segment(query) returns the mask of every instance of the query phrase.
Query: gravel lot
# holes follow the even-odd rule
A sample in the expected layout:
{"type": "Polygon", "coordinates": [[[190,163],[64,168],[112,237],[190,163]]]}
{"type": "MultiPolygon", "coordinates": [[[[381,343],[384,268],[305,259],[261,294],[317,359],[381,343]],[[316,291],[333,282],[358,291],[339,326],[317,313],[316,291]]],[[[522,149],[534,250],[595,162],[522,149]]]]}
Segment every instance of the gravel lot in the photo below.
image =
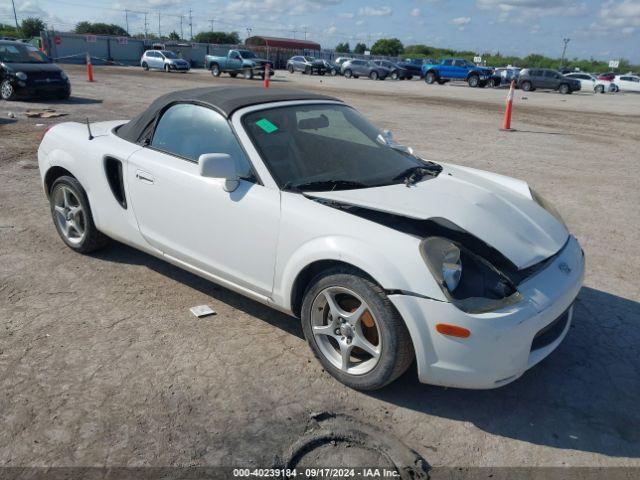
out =
{"type": "MultiPolygon", "coordinates": [[[[428,86],[421,81],[383,82],[277,73],[271,87],[288,86],[326,92],[347,101],[426,158],[487,169],[527,180],[558,206],[585,249],[588,265],[585,287],[578,298],[572,330],[556,352],[513,384],[494,391],[468,391],[419,385],[414,368],[387,389],[369,394],[349,390],[324,373],[304,342],[298,321],[118,243],[93,256],[80,256],[65,247],[55,232],[40,184],[35,153],[43,126],[65,120],[108,120],[132,117],[159,95],[176,89],[247,81],[195,71],[182,75],[115,67],[95,67],[96,84],[86,83],[82,66],[65,67],[73,82],[73,98],[67,102],[0,103],[0,466],[205,466],[212,465],[271,466],[318,423],[318,412],[348,416],[355,425],[377,425],[390,438],[398,438],[434,466],[640,466],[640,256],[637,249],[640,236],[640,94],[568,94],[516,92],[512,133],[500,132],[506,90],[472,89],[462,85],[428,86]],[[26,119],[24,110],[50,108],[70,114],[63,119],[26,119]],[[198,320],[189,311],[189,306],[209,303],[219,315],[198,320]]],[[[323,447],[325,458],[340,458],[341,443],[323,447]]]]}

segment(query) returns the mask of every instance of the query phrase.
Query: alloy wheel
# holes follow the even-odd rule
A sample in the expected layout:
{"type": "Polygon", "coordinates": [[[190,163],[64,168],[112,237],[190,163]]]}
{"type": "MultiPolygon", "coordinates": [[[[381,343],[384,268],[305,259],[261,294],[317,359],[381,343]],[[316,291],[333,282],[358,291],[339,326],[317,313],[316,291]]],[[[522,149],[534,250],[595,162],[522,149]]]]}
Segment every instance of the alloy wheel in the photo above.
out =
{"type": "Polygon", "coordinates": [[[1,88],[1,94],[3,99],[7,100],[11,98],[13,94],[14,90],[13,87],[9,81],[7,80],[2,83],[1,88]]]}
{"type": "Polygon", "coordinates": [[[55,190],[53,199],[54,203],[55,219],[58,226],[61,232],[69,243],[76,245],[81,243],[84,239],[86,235],[86,218],[84,210],[77,196],[69,187],[63,185],[55,190]]]}
{"type": "Polygon", "coordinates": [[[311,312],[311,323],[314,339],[322,355],[333,365],[345,373],[356,375],[363,375],[373,370],[379,361],[382,350],[382,341],[377,321],[368,305],[358,294],[344,287],[334,286],[325,289],[319,293],[312,303],[311,312]]]}

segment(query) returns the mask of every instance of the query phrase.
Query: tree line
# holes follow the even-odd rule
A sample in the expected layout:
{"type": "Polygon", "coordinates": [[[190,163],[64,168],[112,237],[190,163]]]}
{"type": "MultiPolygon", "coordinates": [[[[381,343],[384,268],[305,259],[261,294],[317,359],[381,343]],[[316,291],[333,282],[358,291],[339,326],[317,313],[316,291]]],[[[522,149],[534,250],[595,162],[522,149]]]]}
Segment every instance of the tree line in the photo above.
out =
{"type": "MultiPolygon", "coordinates": [[[[554,69],[562,68],[577,69],[588,72],[604,72],[609,70],[608,62],[594,59],[565,59],[553,58],[534,53],[523,57],[510,55],[503,55],[499,52],[493,53],[487,52],[479,54],[472,51],[462,51],[444,48],[439,48],[421,44],[404,46],[400,40],[396,38],[389,39],[379,39],[369,48],[363,43],[357,43],[352,52],[348,42],[340,42],[334,50],[339,53],[347,53],[364,54],[367,50],[373,55],[381,55],[395,57],[399,57],[403,59],[430,59],[434,61],[449,57],[462,58],[473,61],[476,56],[481,56],[483,61],[487,65],[496,67],[511,65],[521,67],[547,68],[554,69]]],[[[640,65],[635,65],[625,59],[620,59],[619,72],[640,71],[640,65]]]]}

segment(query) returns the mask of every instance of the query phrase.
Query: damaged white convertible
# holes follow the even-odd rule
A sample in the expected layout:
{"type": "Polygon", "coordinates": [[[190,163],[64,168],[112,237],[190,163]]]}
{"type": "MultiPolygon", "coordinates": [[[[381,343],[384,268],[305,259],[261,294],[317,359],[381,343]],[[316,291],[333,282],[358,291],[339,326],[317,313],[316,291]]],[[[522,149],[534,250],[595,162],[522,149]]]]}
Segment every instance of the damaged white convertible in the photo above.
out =
{"type": "Polygon", "coordinates": [[[584,255],[576,239],[568,231],[558,212],[523,181],[473,169],[422,160],[338,99],[293,90],[220,87],[177,92],[161,97],[132,121],[58,124],[47,132],[38,151],[40,169],[54,224],[63,241],[72,249],[85,254],[104,246],[110,238],[127,244],[299,318],[308,343],[326,371],[351,388],[366,390],[381,388],[401,375],[415,359],[420,382],[447,386],[486,389],[508,384],[552,352],[565,337],[572,321],[572,305],[583,283],[584,255]]]}

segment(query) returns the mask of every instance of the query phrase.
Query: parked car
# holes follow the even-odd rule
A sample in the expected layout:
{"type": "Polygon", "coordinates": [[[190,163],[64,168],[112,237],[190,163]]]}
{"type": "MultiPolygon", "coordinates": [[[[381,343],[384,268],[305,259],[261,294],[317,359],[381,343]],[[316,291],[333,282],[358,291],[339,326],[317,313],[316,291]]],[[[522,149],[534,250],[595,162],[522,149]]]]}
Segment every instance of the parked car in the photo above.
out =
{"type": "Polygon", "coordinates": [[[412,79],[412,75],[408,69],[401,67],[397,64],[387,60],[374,60],[374,63],[379,66],[388,69],[390,72],[388,76],[393,80],[397,80],[412,79]]]}
{"type": "Polygon", "coordinates": [[[70,122],[57,124],[46,133],[38,151],[39,167],[55,230],[70,249],[85,254],[98,250],[113,238],[300,319],[305,338],[325,370],[350,387],[367,391],[382,387],[400,376],[415,361],[420,382],[463,388],[496,388],[512,382],[555,350],[569,331],[574,313],[573,304],[584,279],[585,255],[553,206],[521,180],[465,167],[423,160],[338,99],[297,90],[224,86],[173,92],[154,101],[148,109],[130,121],[110,121],[90,124],[70,122]]]}
{"type": "Polygon", "coordinates": [[[428,63],[436,63],[430,59],[425,60],[421,59],[416,59],[408,58],[400,62],[398,62],[398,66],[405,69],[409,72],[412,77],[417,77],[422,78],[422,67],[425,61],[428,63]]]}
{"type": "Polygon", "coordinates": [[[585,72],[574,72],[566,74],[565,77],[578,80],[581,84],[581,90],[586,91],[591,91],[599,93],[612,92],[617,90],[617,88],[611,81],[599,79],[593,75],[585,72]]]}
{"type": "Polygon", "coordinates": [[[336,63],[329,61],[323,59],[322,62],[324,63],[326,72],[332,76],[335,76],[340,73],[340,67],[341,66],[336,63]]]}
{"type": "Polygon", "coordinates": [[[343,63],[341,69],[342,74],[347,78],[358,78],[361,76],[366,76],[373,80],[384,80],[391,73],[389,69],[377,65],[372,61],[356,59],[352,59],[343,63]]]}
{"type": "Polygon", "coordinates": [[[597,75],[597,79],[601,80],[605,80],[612,81],[615,79],[616,73],[612,72],[606,72],[608,73],[604,73],[597,75]]]}
{"type": "Polygon", "coordinates": [[[321,75],[325,74],[327,70],[325,62],[321,60],[308,56],[293,56],[287,62],[287,70],[291,73],[298,71],[310,75],[314,73],[321,75]]]}
{"type": "Polygon", "coordinates": [[[69,99],[71,92],[70,81],[64,71],[42,52],[32,45],[15,41],[0,41],[0,95],[3,100],[10,101],[20,98],[51,97],[59,99],[69,99]]]}
{"type": "Polygon", "coordinates": [[[581,82],[577,79],[566,77],[556,70],[539,68],[530,69],[526,68],[520,72],[518,83],[520,89],[527,91],[532,91],[539,89],[556,90],[563,94],[568,94],[581,90],[581,82]]]}
{"type": "Polygon", "coordinates": [[[210,70],[213,76],[217,77],[224,73],[229,73],[230,76],[235,78],[240,72],[245,79],[252,79],[256,74],[264,78],[265,74],[266,65],[269,65],[270,70],[269,74],[273,76],[273,63],[268,60],[260,58],[254,53],[248,50],[229,50],[227,56],[223,56],[205,55],[205,68],[210,70]]]}
{"type": "Polygon", "coordinates": [[[151,69],[159,69],[168,72],[174,71],[187,72],[190,70],[190,63],[187,61],[179,57],[175,52],[168,50],[148,50],[143,53],[140,63],[145,72],[151,69]]]}
{"type": "Polygon", "coordinates": [[[502,67],[494,69],[491,78],[490,84],[494,87],[506,86],[510,86],[511,82],[515,81],[517,86],[517,82],[519,75],[521,69],[514,67],[502,67]]]}
{"type": "Polygon", "coordinates": [[[426,83],[431,84],[437,83],[442,84],[452,80],[457,80],[466,81],[470,87],[485,87],[491,79],[493,73],[492,69],[485,67],[479,67],[464,59],[458,59],[446,58],[435,64],[423,64],[422,69],[423,76],[426,83]]]}
{"type": "Polygon", "coordinates": [[[640,76],[632,75],[618,75],[614,78],[613,82],[620,91],[640,92],[640,76]]]}

